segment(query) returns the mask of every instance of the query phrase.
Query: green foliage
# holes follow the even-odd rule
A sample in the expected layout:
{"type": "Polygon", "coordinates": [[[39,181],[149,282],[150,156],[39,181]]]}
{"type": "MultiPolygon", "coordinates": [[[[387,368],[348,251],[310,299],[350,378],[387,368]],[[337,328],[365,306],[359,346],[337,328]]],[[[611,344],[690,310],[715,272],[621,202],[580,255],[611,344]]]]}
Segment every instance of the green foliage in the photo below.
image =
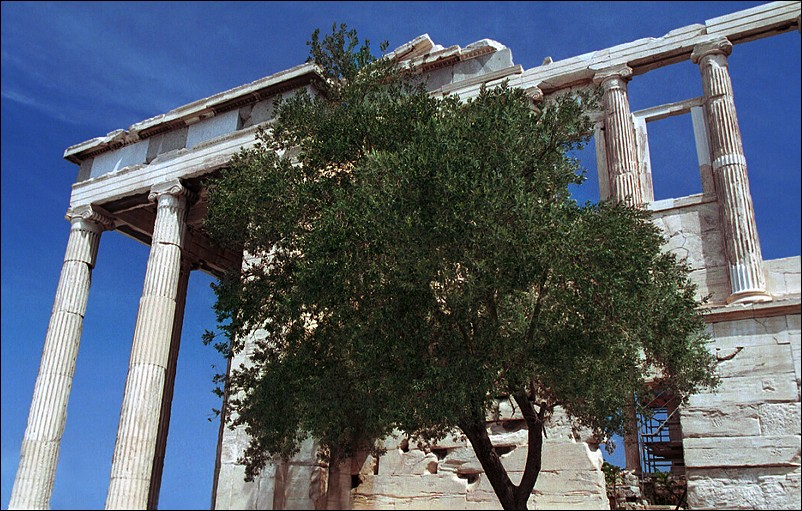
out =
{"type": "Polygon", "coordinates": [[[343,25],[321,41],[316,30],[310,43],[312,56],[327,80],[319,97],[301,93],[277,102],[277,120],[259,132],[257,147],[242,151],[208,187],[210,206],[205,228],[215,240],[258,257],[242,272],[229,275],[216,286],[218,319],[235,353],[252,330],[262,329],[251,364],[229,378],[233,407],[253,440],[245,455],[250,477],[273,455],[290,456],[308,434],[319,439],[332,457],[346,456],[397,429],[427,440],[440,438],[466,419],[483,419],[494,397],[526,391],[548,410],[559,404],[577,420],[601,433],[622,432],[622,406],[644,387],[644,374],[654,370],[683,397],[712,382],[703,326],[685,267],[659,249],[664,241],[644,210],[615,203],[576,204],[567,186],[583,182],[583,171],[569,152],[582,146],[592,126],[585,112],[596,105],[595,91],[564,95],[535,106],[523,90],[503,86],[483,90],[472,101],[434,97],[391,59],[371,57],[367,42],[357,49],[357,36],[343,25]]]}
{"type": "Polygon", "coordinates": [[[651,475],[650,480],[651,484],[647,484],[645,489],[646,497],[652,503],[658,505],[679,505],[683,504],[687,483],[683,476],[676,477],[669,472],[657,471],[651,475]]]}
{"type": "Polygon", "coordinates": [[[606,489],[606,494],[612,505],[615,501],[616,495],[616,489],[621,478],[621,467],[609,463],[605,461],[602,465],[602,471],[605,477],[606,489]]]}

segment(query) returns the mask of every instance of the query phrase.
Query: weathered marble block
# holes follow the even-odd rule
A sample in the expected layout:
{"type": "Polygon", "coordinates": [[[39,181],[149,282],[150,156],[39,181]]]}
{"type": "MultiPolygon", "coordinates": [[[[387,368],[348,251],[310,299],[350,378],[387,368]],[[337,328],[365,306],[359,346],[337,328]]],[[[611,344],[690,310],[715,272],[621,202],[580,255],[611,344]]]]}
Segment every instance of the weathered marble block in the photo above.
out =
{"type": "Polygon", "coordinates": [[[149,140],[146,139],[96,156],[93,161],[89,177],[94,178],[109,173],[114,172],[129,166],[144,163],[147,155],[149,140]]]}
{"type": "Polygon", "coordinates": [[[192,148],[208,140],[236,131],[238,127],[239,113],[238,109],[218,114],[213,117],[203,120],[189,126],[187,133],[186,144],[186,148],[192,148]]]}
{"type": "Polygon", "coordinates": [[[691,509],[800,509],[800,467],[790,469],[785,467],[767,467],[757,471],[753,468],[702,469],[690,471],[688,475],[688,502],[691,509]]]}
{"type": "Polygon", "coordinates": [[[686,438],[683,443],[686,468],[712,467],[735,467],[800,466],[800,437],[796,435],[743,437],[730,438],[726,437],[706,438],[686,438]]]}
{"type": "Polygon", "coordinates": [[[794,332],[793,324],[798,315],[780,315],[771,317],[746,319],[717,323],[713,323],[714,346],[720,348],[736,348],[740,346],[752,346],[785,344],[789,342],[788,335],[794,332]]]}
{"type": "Polygon", "coordinates": [[[149,141],[145,163],[150,163],[161,155],[175,151],[186,147],[188,128],[184,127],[151,137],[147,140],[149,141]]]}
{"type": "Polygon", "coordinates": [[[680,412],[683,436],[685,439],[699,437],[722,437],[757,436],[761,435],[761,425],[757,405],[748,405],[744,406],[728,404],[717,408],[683,407],[680,412]]]}
{"type": "Polygon", "coordinates": [[[420,475],[437,473],[438,457],[432,453],[427,454],[420,450],[410,450],[407,452],[397,449],[390,449],[383,455],[379,459],[379,475],[420,475]]]}
{"type": "Polygon", "coordinates": [[[715,392],[695,394],[690,397],[688,405],[692,407],[707,408],[715,408],[733,403],[789,402],[797,400],[798,392],[795,374],[791,372],[777,375],[734,377],[726,378],[715,392]]]}

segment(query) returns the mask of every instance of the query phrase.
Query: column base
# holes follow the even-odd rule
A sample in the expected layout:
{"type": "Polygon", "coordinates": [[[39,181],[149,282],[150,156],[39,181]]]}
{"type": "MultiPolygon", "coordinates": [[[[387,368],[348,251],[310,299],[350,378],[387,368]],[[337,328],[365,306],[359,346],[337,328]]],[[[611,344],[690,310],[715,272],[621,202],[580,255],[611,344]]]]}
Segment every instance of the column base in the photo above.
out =
{"type": "Polygon", "coordinates": [[[726,301],[727,304],[740,304],[755,303],[768,302],[773,300],[772,296],[762,290],[747,290],[734,293],[729,296],[726,301]]]}

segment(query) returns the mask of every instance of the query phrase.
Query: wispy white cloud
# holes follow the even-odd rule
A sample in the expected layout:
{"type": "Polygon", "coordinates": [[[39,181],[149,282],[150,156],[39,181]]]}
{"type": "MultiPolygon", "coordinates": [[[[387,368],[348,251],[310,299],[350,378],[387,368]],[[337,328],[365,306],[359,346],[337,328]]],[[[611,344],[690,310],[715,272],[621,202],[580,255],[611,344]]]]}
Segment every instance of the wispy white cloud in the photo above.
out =
{"type": "MultiPolygon", "coordinates": [[[[209,94],[213,87],[199,71],[169,48],[158,49],[146,43],[149,36],[146,18],[134,19],[136,9],[112,9],[102,3],[99,10],[84,4],[34,4],[27,7],[26,12],[15,19],[18,23],[3,23],[3,97],[34,108],[52,117],[63,121],[99,124],[109,129],[125,126],[209,94]],[[93,9],[92,16],[87,16],[86,9],[93,9]]],[[[162,34],[162,44],[169,45],[171,41],[162,34]]]]}
{"type": "Polygon", "coordinates": [[[15,92],[3,90],[2,93],[2,97],[28,106],[39,107],[40,105],[36,101],[31,98],[15,92]]]}
{"type": "Polygon", "coordinates": [[[4,90],[1,92],[3,98],[35,109],[50,117],[63,122],[73,124],[80,124],[84,121],[82,119],[65,115],[62,107],[54,104],[47,104],[21,93],[11,90],[4,90]]]}

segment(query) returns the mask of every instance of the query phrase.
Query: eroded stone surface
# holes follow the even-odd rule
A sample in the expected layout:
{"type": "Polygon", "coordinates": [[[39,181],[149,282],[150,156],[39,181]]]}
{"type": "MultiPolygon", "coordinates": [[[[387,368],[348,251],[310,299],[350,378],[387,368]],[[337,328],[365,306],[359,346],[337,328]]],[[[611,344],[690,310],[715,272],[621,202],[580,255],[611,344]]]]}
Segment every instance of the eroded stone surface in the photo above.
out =
{"type": "Polygon", "coordinates": [[[800,256],[792,257],[764,261],[764,267],[766,279],[767,289],[773,296],[795,295],[800,294],[800,256]]]}
{"type": "Polygon", "coordinates": [[[697,470],[688,476],[688,503],[692,509],[800,509],[800,468],[766,468],[758,472],[752,469],[741,468],[697,470]]]}
{"type": "Polygon", "coordinates": [[[684,439],[685,466],[689,468],[709,467],[786,466],[800,466],[800,444],[798,435],[785,435],[779,436],[689,438],[684,439]]]}
{"type": "Polygon", "coordinates": [[[759,509],[795,509],[799,507],[800,449],[799,348],[799,314],[719,322],[712,325],[713,341],[710,348],[723,360],[719,362],[718,371],[722,379],[717,392],[692,396],[689,405],[681,410],[689,503],[692,508],[759,509]]]}

